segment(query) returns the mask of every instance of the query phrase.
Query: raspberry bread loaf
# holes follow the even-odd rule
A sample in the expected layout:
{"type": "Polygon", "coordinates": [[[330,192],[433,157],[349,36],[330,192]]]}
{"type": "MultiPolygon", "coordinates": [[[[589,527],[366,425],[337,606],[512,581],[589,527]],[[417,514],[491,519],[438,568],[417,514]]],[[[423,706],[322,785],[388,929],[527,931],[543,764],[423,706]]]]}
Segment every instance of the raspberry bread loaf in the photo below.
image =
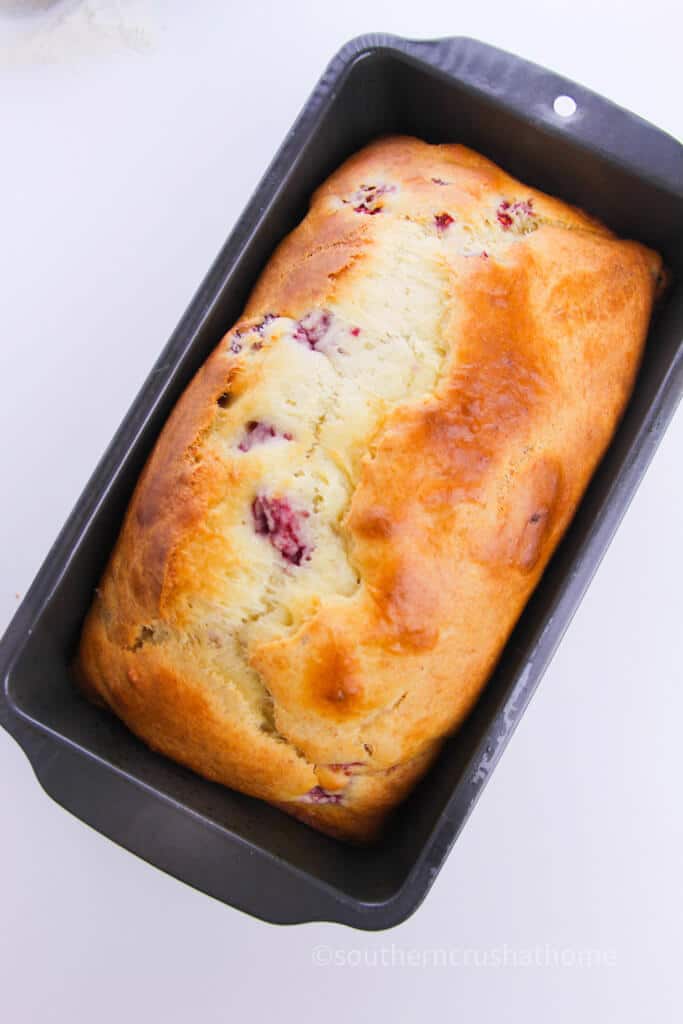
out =
{"type": "Polygon", "coordinates": [[[401,800],[472,706],[567,525],[625,407],[642,352],[660,267],[659,257],[638,244],[619,240],[590,217],[518,182],[484,158],[458,145],[429,145],[412,138],[388,138],[351,157],[315,194],[307,217],[273,254],[239,321],[215,350],[179,400],[142,474],[83,632],[77,670],[86,693],[110,707],[147,744],[212,779],[264,799],[322,830],[347,839],[366,840],[376,835],[388,810],[401,800]]]}

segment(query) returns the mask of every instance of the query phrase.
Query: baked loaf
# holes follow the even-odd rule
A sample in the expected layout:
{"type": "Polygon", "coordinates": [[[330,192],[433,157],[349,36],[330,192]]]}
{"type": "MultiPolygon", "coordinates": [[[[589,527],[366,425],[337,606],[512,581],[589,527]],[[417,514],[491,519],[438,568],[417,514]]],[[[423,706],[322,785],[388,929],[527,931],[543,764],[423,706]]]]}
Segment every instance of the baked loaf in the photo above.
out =
{"type": "Polygon", "coordinates": [[[424,773],[444,738],[469,712],[571,517],[628,401],[644,342],[661,264],[658,256],[637,243],[619,240],[596,220],[513,179],[485,158],[459,145],[429,145],[411,137],[380,139],[351,158],[315,192],[307,218],[279,246],[256,285],[241,319],[224,338],[180,398],[142,474],[83,631],[77,673],[87,694],[110,707],[147,744],[213,780],[269,801],[317,828],[343,838],[364,841],[375,837],[386,814],[424,773]]]}

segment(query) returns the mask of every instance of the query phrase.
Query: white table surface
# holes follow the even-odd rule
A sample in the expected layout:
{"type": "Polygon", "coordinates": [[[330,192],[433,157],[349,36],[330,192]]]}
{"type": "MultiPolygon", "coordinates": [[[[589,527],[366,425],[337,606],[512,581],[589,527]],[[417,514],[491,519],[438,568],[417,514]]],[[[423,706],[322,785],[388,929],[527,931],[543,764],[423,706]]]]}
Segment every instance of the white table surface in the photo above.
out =
{"type": "MultiPolygon", "coordinates": [[[[331,1024],[387,1019],[544,1022],[681,1021],[682,816],[680,795],[683,639],[682,617],[683,415],[678,415],[516,735],[425,904],[408,923],[375,936],[333,925],[269,926],[213,901],[138,860],[70,816],[43,794],[22,752],[4,732],[0,736],[0,988],[3,1019],[12,1024],[137,1020],[224,1022],[233,1019],[305,1020],[309,1006],[331,1024]],[[587,949],[602,951],[599,966],[575,966],[587,949]],[[449,966],[433,966],[429,950],[446,949],[449,966]]],[[[0,0],[0,308],[0,436],[0,629],[5,626],[144,377],[329,57],[350,36],[377,29],[420,38],[465,33],[509,49],[585,83],[681,137],[679,3],[624,0],[525,0],[459,5],[451,0],[235,3],[176,0],[63,0],[55,14],[34,12],[46,4],[0,0]]]]}

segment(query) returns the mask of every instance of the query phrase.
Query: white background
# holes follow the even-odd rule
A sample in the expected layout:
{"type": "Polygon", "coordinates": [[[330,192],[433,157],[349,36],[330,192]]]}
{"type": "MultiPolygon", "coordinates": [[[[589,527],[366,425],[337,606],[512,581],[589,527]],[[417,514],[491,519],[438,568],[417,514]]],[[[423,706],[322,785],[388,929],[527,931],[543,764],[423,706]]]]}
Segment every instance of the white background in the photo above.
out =
{"type": "MultiPolygon", "coordinates": [[[[301,1021],[313,1009],[330,1024],[372,1019],[554,1022],[672,1022],[681,1020],[682,813],[680,800],[682,691],[681,555],[683,416],[677,416],[530,709],[426,902],[410,921],[388,933],[369,935],[333,925],[267,926],[205,897],[137,860],[71,817],[45,796],[15,742],[0,734],[0,983],[4,1019],[9,1022],[228,1021],[235,1018],[301,1021]],[[503,943],[520,958],[526,949],[602,950],[614,965],[594,967],[352,966],[356,959],[394,943],[394,960],[411,951],[476,949],[480,962],[503,943]],[[311,956],[320,943],[351,958],[348,966],[316,967],[311,956]]],[[[54,14],[27,11],[43,5],[0,0],[0,381],[0,481],[0,629],[6,625],[120,419],[327,60],[349,36],[379,29],[418,38],[467,33],[516,52],[582,81],[681,137],[679,3],[581,0],[461,4],[431,0],[274,2],[62,0],[54,14]]]]}

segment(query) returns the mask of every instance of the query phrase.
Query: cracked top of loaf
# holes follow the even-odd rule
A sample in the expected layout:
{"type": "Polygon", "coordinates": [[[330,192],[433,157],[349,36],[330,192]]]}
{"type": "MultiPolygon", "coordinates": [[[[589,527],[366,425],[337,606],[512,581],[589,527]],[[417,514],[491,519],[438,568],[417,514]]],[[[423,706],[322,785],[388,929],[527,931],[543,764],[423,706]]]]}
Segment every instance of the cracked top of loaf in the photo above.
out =
{"type": "Polygon", "coordinates": [[[77,672],[88,694],[109,706],[152,747],[219,781],[275,803],[318,827],[347,838],[368,839],[431,761],[443,737],[462,720],[486,681],[516,620],[567,526],[628,398],[645,338],[660,267],[659,257],[639,244],[623,241],[585,214],[516,181],[489,161],[464,147],[396,137],[379,140],[352,157],[315,192],[307,218],[281,244],[264,270],[240,319],[201,368],[173,412],[142,474],[83,632],[77,672]]]}

